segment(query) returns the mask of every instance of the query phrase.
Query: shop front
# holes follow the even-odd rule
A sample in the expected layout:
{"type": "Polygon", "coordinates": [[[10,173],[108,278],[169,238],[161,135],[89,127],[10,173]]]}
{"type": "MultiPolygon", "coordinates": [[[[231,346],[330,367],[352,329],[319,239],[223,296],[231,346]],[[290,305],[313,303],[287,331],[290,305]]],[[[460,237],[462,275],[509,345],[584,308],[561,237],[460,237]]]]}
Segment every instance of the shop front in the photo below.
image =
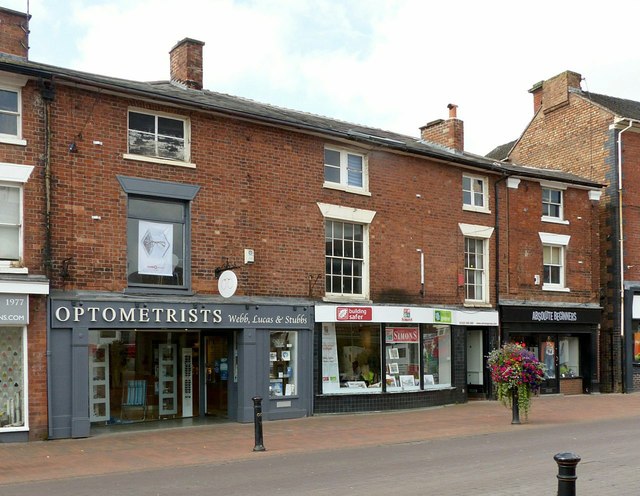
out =
{"type": "MultiPolygon", "coordinates": [[[[497,312],[485,310],[470,312],[465,309],[442,309],[419,307],[332,305],[316,305],[316,332],[314,377],[315,387],[314,412],[320,413],[353,412],[423,407],[467,401],[467,367],[468,359],[466,351],[467,332],[480,331],[481,341],[483,332],[497,332],[497,312]]],[[[478,349],[476,359],[482,362],[482,349],[478,349]]]]}
{"type": "Polygon", "coordinates": [[[44,376],[38,373],[45,362],[45,355],[39,347],[44,343],[46,314],[46,296],[49,291],[48,281],[45,277],[20,275],[12,277],[8,276],[0,278],[0,443],[11,442],[20,442],[41,437],[46,426],[46,413],[30,406],[44,403],[43,398],[38,397],[37,392],[44,387],[44,376]]]}
{"type": "Polygon", "coordinates": [[[264,420],[302,417],[312,414],[311,360],[312,350],[312,307],[304,303],[264,302],[228,303],[202,297],[167,300],[124,296],[108,298],[88,294],[81,297],[58,294],[51,297],[50,311],[49,412],[49,434],[50,438],[85,437],[91,435],[91,428],[107,425],[114,426],[140,422],[208,416],[243,422],[253,422],[255,396],[263,397],[262,408],[264,420]]]}
{"type": "Polygon", "coordinates": [[[541,305],[516,305],[502,304],[501,309],[501,317],[503,341],[524,343],[527,348],[534,353],[544,365],[545,374],[541,389],[541,394],[586,394],[599,391],[597,371],[597,335],[601,309],[596,305],[573,307],[549,304],[541,305]]]}

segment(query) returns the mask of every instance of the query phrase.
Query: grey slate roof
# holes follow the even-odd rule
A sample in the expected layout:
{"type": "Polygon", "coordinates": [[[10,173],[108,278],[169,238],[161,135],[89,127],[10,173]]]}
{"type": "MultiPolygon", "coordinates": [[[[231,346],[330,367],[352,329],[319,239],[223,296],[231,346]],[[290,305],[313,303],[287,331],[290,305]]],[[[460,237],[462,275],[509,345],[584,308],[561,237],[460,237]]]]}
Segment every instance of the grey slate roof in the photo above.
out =
{"type": "Polygon", "coordinates": [[[484,156],[491,159],[500,161],[504,160],[508,158],[509,153],[518,140],[517,139],[498,146],[484,156]]]}
{"type": "Polygon", "coordinates": [[[619,117],[632,119],[636,120],[640,120],[640,102],[598,94],[582,92],[579,92],[587,99],[592,101],[606,108],[619,117]]]}
{"type": "Polygon", "coordinates": [[[207,90],[193,90],[169,81],[143,82],[116,78],[58,67],[26,60],[10,55],[0,54],[0,70],[28,75],[37,78],[50,79],[98,88],[107,91],[148,98],[158,101],[193,109],[207,111],[297,130],[384,148],[392,152],[408,153],[504,175],[516,175],[538,179],[554,180],[590,188],[601,188],[601,184],[565,172],[501,163],[493,159],[451,149],[438,144],[424,141],[418,138],[317,115],[261,103],[248,99],[207,90]]]}

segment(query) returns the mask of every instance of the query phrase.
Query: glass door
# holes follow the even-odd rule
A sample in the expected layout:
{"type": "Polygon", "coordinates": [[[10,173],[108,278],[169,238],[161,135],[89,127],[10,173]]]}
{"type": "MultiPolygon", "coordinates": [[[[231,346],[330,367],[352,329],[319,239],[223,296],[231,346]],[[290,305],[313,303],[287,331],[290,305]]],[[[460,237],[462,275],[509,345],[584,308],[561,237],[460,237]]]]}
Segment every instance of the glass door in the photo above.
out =
{"type": "Polygon", "coordinates": [[[539,347],[540,353],[539,360],[544,364],[545,370],[545,375],[541,387],[541,393],[558,393],[559,391],[558,369],[557,336],[555,335],[540,335],[539,347]]]}
{"type": "Polygon", "coordinates": [[[213,415],[223,417],[228,417],[228,383],[230,379],[231,368],[232,364],[229,358],[229,339],[228,334],[224,333],[205,335],[204,340],[205,370],[205,411],[206,415],[213,415]]]}

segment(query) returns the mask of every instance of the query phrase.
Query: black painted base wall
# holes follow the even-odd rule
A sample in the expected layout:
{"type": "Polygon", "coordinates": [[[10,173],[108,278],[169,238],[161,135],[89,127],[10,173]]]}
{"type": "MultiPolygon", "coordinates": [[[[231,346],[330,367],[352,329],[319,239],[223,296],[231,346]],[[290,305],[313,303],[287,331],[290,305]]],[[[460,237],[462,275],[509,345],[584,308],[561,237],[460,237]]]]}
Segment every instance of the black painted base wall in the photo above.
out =
{"type": "Polygon", "coordinates": [[[347,413],[381,411],[410,409],[430,407],[458,403],[465,403],[468,396],[458,388],[442,390],[419,391],[399,393],[360,394],[320,395],[316,396],[314,402],[314,414],[335,413],[347,413]]]}

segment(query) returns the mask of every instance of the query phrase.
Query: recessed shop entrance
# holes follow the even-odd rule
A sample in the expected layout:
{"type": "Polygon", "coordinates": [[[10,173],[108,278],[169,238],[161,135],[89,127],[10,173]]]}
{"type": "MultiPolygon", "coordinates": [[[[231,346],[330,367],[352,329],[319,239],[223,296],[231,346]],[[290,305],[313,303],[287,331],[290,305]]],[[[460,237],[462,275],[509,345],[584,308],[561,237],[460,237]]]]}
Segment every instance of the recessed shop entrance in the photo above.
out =
{"type": "Polygon", "coordinates": [[[229,414],[229,384],[233,382],[235,366],[233,358],[234,354],[233,349],[234,334],[229,332],[210,333],[203,336],[204,364],[205,372],[204,403],[205,415],[226,418],[229,414]]]}

